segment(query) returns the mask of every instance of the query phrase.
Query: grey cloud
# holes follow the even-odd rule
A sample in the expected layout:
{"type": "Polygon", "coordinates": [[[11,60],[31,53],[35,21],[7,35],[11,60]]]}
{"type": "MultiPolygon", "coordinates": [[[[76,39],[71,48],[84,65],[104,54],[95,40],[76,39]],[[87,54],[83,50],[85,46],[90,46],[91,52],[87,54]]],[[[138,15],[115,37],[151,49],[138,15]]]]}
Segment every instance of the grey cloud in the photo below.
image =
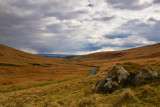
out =
{"type": "Polygon", "coordinates": [[[65,30],[64,29],[65,26],[61,24],[51,24],[53,25],[48,25],[47,28],[50,32],[56,33],[60,33],[65,30]]]}
{"type": "Polygon", "coordinates": [[[148,37],[149,40],[160,42],[160,29],[159,31],[160,27],[160,21],[158,22],[153,26],[147,29],[149,30],[146,32],[145,32],[148,37]]]}
{"type": "Polygon", "coordinates": [[[87,11],[81,10],[74,11],[73,8],[74,6],[70,4],[69,1],[69,0],[64,1],[69,3],[63,3],[61,2],[63,1],[57,0],[51,1],[49,0],[45,2],[37,1],[32,1],[32,3],[28,0],[22,1],[24,0],[18,0],[15,2],[11,2],[8,0],[6,1],[8,1],[8,5],[12,7],[14,7],[20,10],[22,11],[20,12],[27,11],[31,11],[35,13],[33,14],[37,13],[38,16],[43,17],[41,16],[46,17],[51,17],[53,16],[61,20],[65,20],[77,18],[78,17],[82,14],[87,14],[87,11]]]}
{"type": "MultiPolygon", "coordinates": [[[[106,21],[111,21],[112,19],[116,19],[117,14],[111,14],[114,15],[109,17],[110,13],[105,15],[107,9],[102,10],[94,9],[99,7],[97,7],[88,9],[86,2],[82,1],[76,2],[78,1],[72,0],[65,0],[65,2],[61,0],[36,0],[31,2],[31,0],[4,0],[0,5],[0,43],[21,49],[22,48],[27,48],[31,49],[36,50],[40,53],[63,52],[67,52],[72,53],[70,52],[85,51],[85,50],[92,51],[101,49],[104,47],[133,47],[138,46],[143,44],[131,42],[127,38],[134,35],[139,35],[146,38],[151,41],[160,41],[159,35],[160,23],[157,19],[151,18],[147,20],[156,23],[152,26],[143,22],[139,20],[133,20],[129,21],[117,29],[113,27],[114,31],[108,35],[103,35],[109,33],[105,31],[106,29],[106,21]],[[82,23],[77,20],[84,21],[82,23]],[[104,41],[100,38],[106,39],[104,41]],[[50,33],[52,35],[46,35],[50,33]],[[122,44],[118,43],[122,41],[122,44]],[[90,41],[93,39],[94,42],[90,41]],[[81,7],[81,2],[83,3],[81,7]]],[[[150,5],[137,5],[137,0],[106,0],[107,2],[115,8],[135,10],[142,9],[150,5]]],[[[116,27],[118,22],[115,22],[116,27]]],[[[120,9],[115,11],[121,11],[120,9]]],[[[110,26],[108,22],[108,27],[110,26]]]]}
{"type": "Polygon", "coordinates": [[[121,38],[125,38],[131,36],[131,34],[129,33],[120,33],[118,34],[114,33],[110,35],[104,35],[104,37],[110,39],[121,38]]]}
{"type": "Polygon", "coordinates": [[[147,24],[142,22],[138,20],[133,20],[129,21],[120,28],[120,31],[124,31],[129,32],[134,35],[139,35],[146,38],[150,41],[153,41],[160,42],[160,30],[157,29],[160,29],[160,21],[155,20],[157,19],[150,18],[149,21],[152,21],[157,22],[153,25],[147,24]]]}
{"type": "Polygon", "coordinates": [[[139,0],[105,0],[105,1],[115,8],[123,9],[134,10],[140,10],[148,7],[152,5],[153,4],[144,3],[146,4],[138,4],[139,0]]]}
{"type": "Polygon", "coordinates": [[[86,14],[88,13],[86,11],[82,11],[70,12],[59,12],[53,11],[55,12],[47,12],[45,13],[45,17],[52,17],[53,16],[57,18],[57,19],[64,20],[74,19],[78,19],[81,15],[86,14]]]}
{"type": "Polygon", "coordinates": [[[35,46],[35,43],[31,45],[31,48],[37,50],[38,50],[39,53],[43,53],[48,52],[46,53],[59,52],[71,52],[81,50],[81,47],[77,45],[79,43],[75,40],[73,39],[75,38],[68,38],[65,36],[59,36],[55,37],[48,37],[48,38],[44,40],[41,38],[40,40],[44,41],[41,43],[37,43],[35,46]]]}
{"type": "Polygon", "coordinates": [[[154,3],[160,3],[160,0],[154,0],[154,3]]]}
{"type": "Polygon", "coordinates": [[[154,18],[152,17],[147,20],[153,22],[157,22],[159,21],[154,18]]]}
{"type": "Polygon", "coordinates": [[[78,40],[77,40],[73,37],[69,38],[67,37],[72,30],[67,28],[66,30],[64,26],[70,26],[68,22],[67,25],[59,23],[60,24],[54,24],[47,26],[43,25],[45,24],[42,20],[43,18],[52,17],[56,17],[58,21],[59,20],[69,20],[77,17],[82,14],[86,14],[87,11],[79,10],[80,11],[69,10],[73,9],[71,5],[62,4],[59,0],[56,0],[43,3],[31,3],[27,0],[23,1],[24,0],[17,0],[17,2],[13,1],[6,0],[4,4],[0,4],[0,43],[14,47],[21,49],[22,48],[28,48],[36,50],[40,53],[50,52],[59,51],[63,52],[76,51],[82,47],[78,45],[75,44],[80,44],[78,40]],[[40,35],[44,33],[52,33],[56,36],[52,37],[47,37],[40,35]],[[42,30],[41,28],[46,26],[47,30],[42,30]],[[18,13],[20,12],[24,12],[22,14],[18,13]],[[26,12],[28,14],[23,14],[26,12]]]}
{"type": "Polygon", "coordinates": [[[115,16],[111,16],[109,17],[105,17],[99,18],[95,18],[92,20],[101,21],[107,21],[111,20],[115,18],[115,16]]]}

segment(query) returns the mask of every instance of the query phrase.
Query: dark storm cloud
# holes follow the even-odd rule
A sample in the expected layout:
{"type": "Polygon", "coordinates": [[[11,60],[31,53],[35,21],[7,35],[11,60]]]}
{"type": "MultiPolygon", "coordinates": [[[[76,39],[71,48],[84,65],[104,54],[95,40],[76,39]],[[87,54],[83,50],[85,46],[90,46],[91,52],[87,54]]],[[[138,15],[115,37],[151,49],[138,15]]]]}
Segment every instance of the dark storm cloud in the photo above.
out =
{"type": "Polygon", "coordinates": [[[147,3],[143,4],[138,4],[139,0],[105,0],[105,1],[115,8],[123,9],[136,10],[140,10],[150,6],[152,5],[147,3]]]}

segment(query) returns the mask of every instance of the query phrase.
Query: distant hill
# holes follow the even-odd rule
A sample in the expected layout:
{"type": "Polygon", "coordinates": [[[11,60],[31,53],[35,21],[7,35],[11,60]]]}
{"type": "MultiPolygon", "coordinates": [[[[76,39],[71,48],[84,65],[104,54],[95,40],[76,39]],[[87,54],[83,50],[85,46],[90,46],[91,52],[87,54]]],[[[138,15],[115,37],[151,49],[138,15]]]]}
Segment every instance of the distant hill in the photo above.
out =
{"type": "Polygon", "coordinates": [[[59,62],[60,59],[56,58],[49,58],[42,56],[32,54],[18,50],[4,45],[0,44],[0,63],[15,64],[22,65],[30,63],[55,63],[59,62]]]}
{"type": "Polygon", "coordinates": [[[134,48],[126,50],[118,51],[101,52],[91,54],[83,56],[77,57],[75,59],[94,60],[92,59],[96,60],[111,59],[126,59],[141,58],[147,58],[160,57],[160,43],[155,44],[141,47],[134,48]]]}
{"type": "Polygon", "coordinates": [[[62,59],[56,58],[56,57],[74,57],[74,59],[89,60],[95,60],[112,59],[125,59],[142,58],[147,58],[160,57],[160,43],[158,43],[156,44],[151,45],[140,47],[139,47],[131,49],[119,51],[101,52],[91,54],[82,56],[80,55],[74,55],[56,54],[40,54],[36,55],[24,52],[7,46],[0,44],[0,63],[18,64],[39,63],[51,63],[56,62],[56,63],[60,61],[62,59]],[[48,57],[55,57],[55,58],[46,58],[48,57]]]}
{"type": "Polygon", "coordinates": [[[48,57],[55,57],[59,58],[66,57],[70,57],[81,56],[83,55],[73,55],[61,54],[36,54],[38,55],[48,57]]]}
{"type": "MultiPolygon", "coordinates": [[[[3,106],[16,106],[14,107],[25,106],[34,107],[35,105],[40,107],[49,106],[63,106],[68,107],[73,106],[80,107],[89,106],[98,107],[99,105],[104,107],[109,106],[113,107],[122,106],[142,106],[146,106],[150,107],[154,106],[159,107],[160,103],[159,101],[160,95],[160,75],[154,79],[147,79],[146,82],[148,83],[137,87],[130,86],[129,82],[123,84],[127,86],[127,88],[123,88],[122,86],[116,91],[112,94],[106,94],[93,92],[92,88],[96,83],[107,75],[109,70],[116,64],[121,65],[132,75],[130,75],[131,79],[135,73],[139,72],[143,69],[147,69],[156,72],[160,74],[160,43],[151,45],[130,49],[121,51],[103,52],[95,53],[83,56],[79,56],[72,58],[57,58],[47,57],[36,55],[30,54],[4,45],[0,45],[0,100],[0,105],[3,106]],[[97,74],[92,76],[88,77],[88,75],[94,66],[98,67],[97,74]]],[[[113,77],[114,81],[118,80],[113,77]]],[[[140,78],[139,81],[144,80],[140,78]]],[[[149,75],[145,74],[141,76],[149,75]]],[[[129,78],[128,81],[132,81],[129,78]]]]}

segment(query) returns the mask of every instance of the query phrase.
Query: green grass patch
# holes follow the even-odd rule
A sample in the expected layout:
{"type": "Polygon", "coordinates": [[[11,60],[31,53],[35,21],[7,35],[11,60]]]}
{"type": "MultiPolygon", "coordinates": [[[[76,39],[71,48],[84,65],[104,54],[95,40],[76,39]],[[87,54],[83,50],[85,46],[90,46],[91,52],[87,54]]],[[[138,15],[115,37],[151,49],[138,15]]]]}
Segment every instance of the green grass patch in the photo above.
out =
{"type": "Polygon", "coordinates": [[[36,84],[31,86],[25,87],[12,87],[12,89],[4,90],[0,90],[0,93],[4,93],[16,91],[30,89],[31,88],[42,87],[48,85],[55,84],[56,83],[60,83],[71,80],[73,79],[64,79],[66,80],[61,80],[57,81],[44,83],[40,84],[36,84]]]}

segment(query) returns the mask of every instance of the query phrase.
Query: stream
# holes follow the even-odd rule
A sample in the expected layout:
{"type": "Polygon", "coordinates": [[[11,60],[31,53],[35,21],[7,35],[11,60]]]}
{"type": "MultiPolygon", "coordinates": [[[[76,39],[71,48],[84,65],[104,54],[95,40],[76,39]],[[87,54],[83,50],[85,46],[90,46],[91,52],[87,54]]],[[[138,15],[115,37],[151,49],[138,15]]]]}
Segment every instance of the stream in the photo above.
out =
{"type": "Polygon", "coordinates": [[[88,75],[89,76],[95,75],[98,71],[98,70],[100,68],[95,66],[90,72],[88,75]]]}

